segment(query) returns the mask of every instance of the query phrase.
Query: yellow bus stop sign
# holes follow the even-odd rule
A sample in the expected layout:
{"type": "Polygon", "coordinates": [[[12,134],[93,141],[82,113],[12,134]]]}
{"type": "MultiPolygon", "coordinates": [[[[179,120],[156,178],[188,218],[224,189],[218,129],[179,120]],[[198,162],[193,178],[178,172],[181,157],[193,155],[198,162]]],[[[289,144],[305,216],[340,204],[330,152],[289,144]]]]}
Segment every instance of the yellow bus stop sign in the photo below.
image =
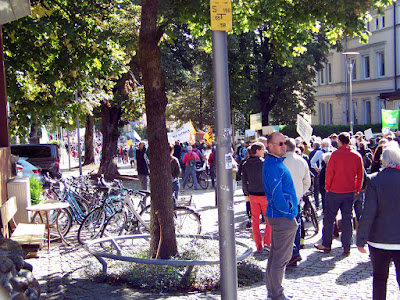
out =
{"type": "Polygon", "coordinates": [[[228,31],[232,29],[232,7],[231,0],[210,0],[211,27],[212,30],[221,31],[228,31]]]}

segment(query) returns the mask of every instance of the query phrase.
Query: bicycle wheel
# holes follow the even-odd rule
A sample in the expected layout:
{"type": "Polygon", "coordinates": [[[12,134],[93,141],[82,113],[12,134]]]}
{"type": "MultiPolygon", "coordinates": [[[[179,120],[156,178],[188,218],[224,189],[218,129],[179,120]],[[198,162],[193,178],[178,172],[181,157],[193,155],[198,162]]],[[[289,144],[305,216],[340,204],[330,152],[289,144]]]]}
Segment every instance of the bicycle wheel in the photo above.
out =
{"type": "MultiPolygon", "coordinates": [[[[48,211],[49,222],[50,228],[50,241],[52,242],[56,241],[60,239],[60,237],[57,231],[56,224],[56,220],[58,223],[59,229],[64,238],[68,233],[72,225],[72,217],[68,209],[62,209],[58,211],[48,211]],[[58,220],[56,219],[58,215],[58,220]]],[[[38,224],[47,224],[46,218],[46,214],[43,212],[35,212],[31,218],[31,223],[38,224]]]]}
{"type": "Polygon", "coordinates": [[[81,224],[78,231],[78,241],[81,245],[82,244],[86,241],[94,239],[98,236],[101,232],[106,219],[106,215],[105,211],[101,208],[97,208],[93,210],[85,217],[85,218],[81,224]]]}
{"type": "Polygon", "coordinates": [[[305,231],[308,232],[313,232],[311,236],[315,236],[319,231],[319,227],[318,218],[315,209],[309,200],[307,199],[305,203],[303,209],[303,211],[304,221],[312,223],[307,226],[305,226],[305,231]]]}
{"type": "Polygon", "coordinates": [[[127,234],[131,235],[132,234],[143,234],[150,231],[146,228],[149,228],[150,224],[150,206],[145,207],[138,215],[137,211],[134,212],[128,204],[125,208],[126,213],[127,217],[127,221],[124,228],[127,234]],[[138,219],[140,218],[141,220],[138,219]]]}
{"type": "Polygon", "coordinates": [[[140,212],[140,216],[142,220],[146,225],[147,226],[141,225],[143,226],[143,230],[144,232],[148,232],[147,228],[150,228],[150,220],[151,216],[150,205],[148,205],[140,212]]]}
{"type": "Polygon", "coordinates": [[[175,230],[177,234],[200,234],[201,232],[201,226],[200,215],[196,212],[186,207],[176,207],[174,210],[174,216],[175,230]]]}
{"type": "Polygon", "coordinates": [[[112,215],[108,220],[103,228],[101,235],[101,237],[103,237],[120,236],[126,227],[127,219],[127,215],[125,211],[124,210],[120,210],[112,215]]]}
{"type": "MultiPolygon", "coordinates": [[[[56,241],[60,239],[55,223],[58,216],[58,223],[59,229],[61,233],[65,238],[69,231],[72,226],[73,218],[68,208],[57,211],[51,210],[53,211],[48,211],[50,230],[50,241],[56,241]]],[[[46,217],[46,212],[35,212],[31,218],[31,223],[42,224],[47,224],[46,217]]],[[[60,201],[51,199],[46,199],[40,203],[57,203],[60,201]]]]}
{"type": "MultiPolygon", "coordinates": [[[[108,237],[115,237],[120,236],[123,232],[127,222],[127,215],[125,211],[124,210],[120,210],[112,215],[108,220],[103,229],[101,233],[101,237],[103,238],[108,237]]],[[[105,242],[101,242],[100,245],[103,249],[109,252],[115,250],[114,241],[107,241],[105,242]]]]}
{"type": "Polygon", "coordinates": [[[188,178],[186,184],[186,185],[188,188],[192,188],[194,183],[193,180],[193,178],[191,174],[188,176],[188,178]]]}
{"type": "Polygon", "coordinates": [[[201,172],[200,174],[199,172],[198,179],[197,177],[198,181],[198,182],[201,187],[201,188],[206,189],[208,188],[208,177],[206,173],[205,172],[201,172]]]}

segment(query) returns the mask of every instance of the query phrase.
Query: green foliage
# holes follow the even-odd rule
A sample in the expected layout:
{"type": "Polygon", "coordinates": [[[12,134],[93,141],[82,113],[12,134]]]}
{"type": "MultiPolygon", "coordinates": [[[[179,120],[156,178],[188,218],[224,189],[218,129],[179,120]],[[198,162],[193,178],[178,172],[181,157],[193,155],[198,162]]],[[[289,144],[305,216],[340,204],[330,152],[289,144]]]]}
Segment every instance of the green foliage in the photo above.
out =
{"type": "Polygon", "coordinates": [[[196,129],[204,130],[206,126],[214,124],[214,102],[212,80],[212,60],[210,54],[205,51],[206,42],[203,37],[195,39],[191,33],[187,26],[177,26],[172,33],[174,34],[174,39],[162,43],[161,50],[163,54],[162,61],[167,87],[169,91],[168,96],[168,103],[166,111],[167,118],[182,124],[191,120],[196,129]]]}
{"type": "Polygon", "coordinates": [[[49,141],[49,144],[55,144],[59,146],[60,147],[64,146],[63,145],[63,142],[62,141],[57,139],[52,139],[54,140],[49,141]]]}
{"type": "Polygon", "coordinates": [[[10,127],[11,135],[25,135],[34,121],[39,125],[51,122],[66,127],[77,114],[83,117],[103,101],[109,102],[113,100],[112,88],[120,75],[128,70],[127,65],[131,57],[133,46],[136,42],[140,8],[127,0],[118,1],[118,5],[112,5],[106,0],[97,1],[95,5],[89,0],[74,2],[50,0],[51,1],[31,0],[32,15],[4,25],[4,43],[8,98],[11,105],[10,127]],[[79,102],[75,101],[74,92],[79,91],[79,102]]]}
{"type": "Polygon", "coordinates": [[[37,204],[41,202],[42,191],[43,187],[42,183],[34,177],[32,176],[28,179],[30,179],[30,188],[31,198],[32,204],[37,204]]]}
{"type": "Polygon", "coordinates": [[[322,64],[326,59],[326,54],[329,48],[328,42],[324,34],[314,34],[312,41],[306,45],[306,53],[294,58],[291,65],[282,66],[278,61],[277,54],[270,39],[266,37],[267,28],[260,28],[255,31],[238,35],[234,34],[229,36],[229,48],[228,53],[229,59],[230,89],[231,101],[235,114],[235,127],[244,130],[242,119],[247,118],[251,113],[263,112],[263,125],[269,125],[268,116],[272,117],[275,124],[289,124],[294,121],[299,113],[312,113],[315,101],[314,94],[315,90],[313,84],[317,71],[322,68],[322,64]]]}
{"type": "MultiPolygon", "coordinates": [[[[341,132],[349,131],[350,129],[349,125],[313,125],[313,135],[323,138],[329,137],[333,133],[337,134],[341,132]]],[[[354,124],[354,133],[358,131],[362,131],[363,132],[368,129],[371,128],[374,133],[378,133],[382,131],[382,126],[381,122],[376,124],[354,124]]],[[[283,134],[293,138],[299,136],[296,130],[296,125],[284,125],[280,127],[280,132],[283,134]]]]}
{"type": "Polygon", "coordinates": [[[139,135],[142,139],[146,140],[147,138],[147,126],[143,125],[138,125],[134,127],[134,129],[139,135]]]}

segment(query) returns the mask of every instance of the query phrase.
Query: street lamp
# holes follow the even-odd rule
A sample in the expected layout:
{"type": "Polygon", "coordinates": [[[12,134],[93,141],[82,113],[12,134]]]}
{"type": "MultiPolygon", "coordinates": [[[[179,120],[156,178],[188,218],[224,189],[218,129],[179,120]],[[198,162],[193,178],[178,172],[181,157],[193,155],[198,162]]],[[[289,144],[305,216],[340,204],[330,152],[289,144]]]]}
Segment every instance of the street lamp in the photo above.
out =
{"type": "Polygon", "coordinates": [[[353,69],[355,61],[352,60],[350,56],[348,59],[347,55],[357,55],[360,53],[358,52],[344,52],[341,54],[345,55],[346,65],[347,65],[347,69],[349,76],[350,80],[349,81],[349,96],[350,116],[350,130],[353,134],[353,110],[352,91],[352,90],[353,69]]]}

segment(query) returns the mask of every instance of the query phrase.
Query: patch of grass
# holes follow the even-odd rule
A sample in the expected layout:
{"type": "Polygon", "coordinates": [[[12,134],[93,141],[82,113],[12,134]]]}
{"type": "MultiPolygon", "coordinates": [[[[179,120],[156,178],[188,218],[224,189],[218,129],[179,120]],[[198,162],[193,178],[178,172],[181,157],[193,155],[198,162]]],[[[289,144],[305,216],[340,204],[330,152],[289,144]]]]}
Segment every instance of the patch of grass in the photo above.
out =
{"type": "MultiPolygon", "coordinates": [[[[96,281],[116,285],[124,285],[131,288],[150,290],[157,292],[196,291],[205,291],[218,290],[220,285],[220,268],[219,264],[202,266],[198,265],[188,270],[187,266],[183,267],[163,266],[147,264],[130,263],[114,260],[108,260],[108,274],[105,276],[100,273],[94,273],[92,270],[93,264],[89,264],[87,270],[86,274],[96,281]]],[[[219,259],[219,248],[217,240],[212,240],[214,241],[198,239],[185,242],[178,240],[179,256],[171,259],[200,260],[208,260],[219,259]]],[[[247,286],[263,280],[264,276],[261,268],[252,262],[250,258],[237,264],[239,286],[247,286]]],[[[146,249],[138,247],[131,248],[122,255],[133,257],[148,258],[148,253],[146,249]]]]}
{"type": "Polygon", "coordinates": [[[239,286],[248,286],[260,281],[264,280],[264,274],[260,267],[248,261],[238,262],[237,272],[238,270],[238,282],[239,286]]]}

